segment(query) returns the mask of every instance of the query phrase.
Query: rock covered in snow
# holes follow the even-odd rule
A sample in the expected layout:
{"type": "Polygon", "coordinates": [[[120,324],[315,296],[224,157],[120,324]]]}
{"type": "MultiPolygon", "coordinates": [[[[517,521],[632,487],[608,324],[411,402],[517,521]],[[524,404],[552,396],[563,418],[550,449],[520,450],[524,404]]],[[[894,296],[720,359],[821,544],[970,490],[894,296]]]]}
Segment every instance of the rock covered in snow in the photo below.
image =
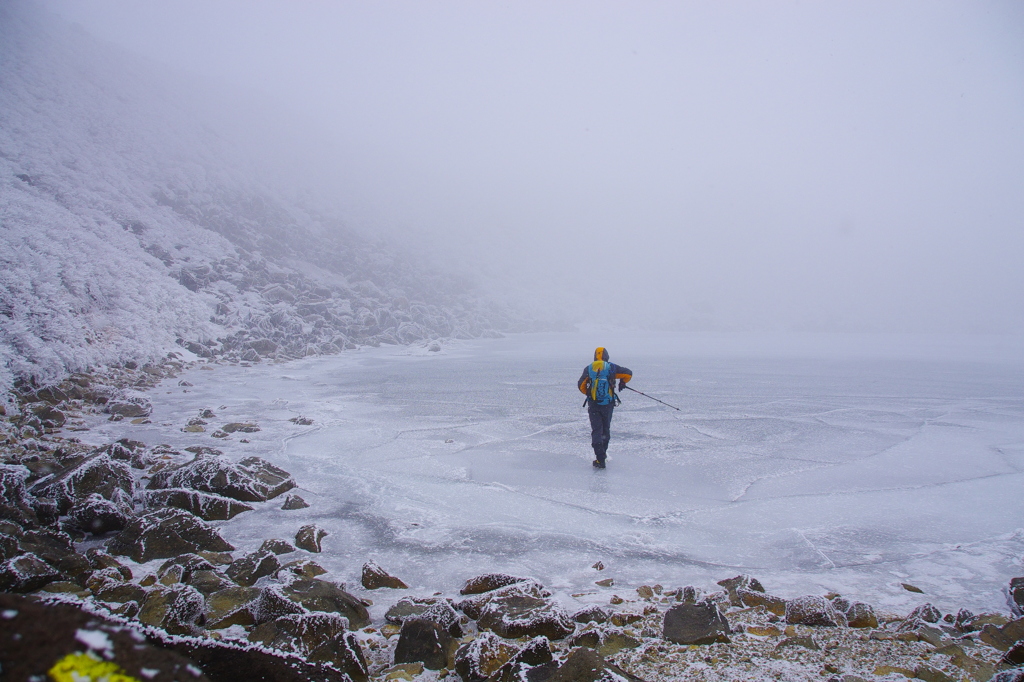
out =
{"type": "Polygon", "coordinates": [[[151,589],[138,616],[140,622],[163,629],[170,634],[179,635],[198,635],[201,631],[199,624],[204,617],[205,607],[205,597],[191,585],[176,584],[170,587],[157,586],[151,589]]]}
{"type": "Polygon", "coordinates": [[[428,670],[439,670],[446,668],[457,647],[457,641],[437,623],[418,617],[408,619],[403,622],[398,642],[395,649],[394,660],[395,664],[421,662],[428,670]]]}
{"type": "Polygon", "coordinates": [[[454,663],[456,672],[464,682],[483,682],[495,673],[519,651],[519,647],[505,639],[500,637],[489,631],[483,631],[477,637],[459,647],[455,655],[454,663]]]}
{"type": "Polygon", "coordinates": [[[348,631],[348,621],[337,614],[321,613],[305,613],[285,616],[259,625],[249,634],[249,640],[277,649],[299,653],[307,660],[313,662],[327,663],[347,674],[355,682],[365,682],[368,678],[368,669],[362,649],[356,636],[348,631]]]}
{"type": "Polygon", "coordinates": [[[185,488],[222,496],[245,502],[264,502],[296,486],[293,478],[285,471],[258,457],[249,457],[236,464],[225,457],[201,452],[192,460],[176,467],[158,472],[152,477],[147,487],[151,490],[173,488],[185,488]]]}
{"type": "Polygon", "coordinates": [[[402,589],[407,589],[408,587],[403,581],[391,575],[373,561],[368,561],[362,566],[361,583],[364,588],[370,590],[383,588],[402,589]]]}
{"type": "Polygon", "coordinates": [[[631,674],[613,664],[607,662],[594,650],[585,647],[581,647],[573,650],[562,664],[547,678],[547,682],[643,682],[641,678],[631,674]]]}
{"type": "Polygon", "coordinates": [[[276,555],[280,555],[293,552],[297,549],[285,540],[274,538],[276,539],[266,539],[261,545],[259,549],[271,552],[276,555]]]}
{"type": "Polygon", "coordinates": [[[130,510],[133,504],[134,480],[129,466],[124,462],[113,459],[109,453],[101,451],[93,454],[53,478],[44,478],[34,484],[30,490],[34,496],[51,498],[55,500],[61,513],[65,513],[73,507],[75,503],[94,494],[130,510]]]}
{"type": "Polygon", "coordinates": [[[289,494],[287,495],[281,508],[283,510],[296,510],[306,508],[310,506],[301,496],[289,494]]]}
{"type": "Polygon", "coordinates": [[[26,489],[25,482],[31,472],[23,466],[0,465],[0,519],[8,519],[24,527],[33,527],[39,524],[31,499],[26,489]]]}
{"type": "Polygon", "coordinates": [[[809,595],[790,599],[786,605],[785,617],[787,623],[815,626],[826,626],[835,627],[847,624],[844,615],[835,609],[830,601],[821,596],[809,595]]]}
{"type": "Polygon", "coordinates": [[[480,594],[502,588],[512,584],[525,582],[529,579],[516,577],[510,575],[499,573],[487,574],[468,579],[464,587],[460,590],[460,594],[465,595],[469,595],[480,594]]]}
{"type": "Polygon", "coordinates": [[[252,506],[231,498],[219,495],[182,488],[170,488],[158,490],[148,490],[145,494],[146,505],[152,507],[173,507],[185,510],[206,521],[221,521],[228,520],[241,513],[254,510],[252,506]]]}
{"type": "Polygon", "coordinates": [[[786,600],[782,598],[768,594],[763,591],[758,591],[747,589],[743,587],[736,587],[734,591],[735,596],[739,605],[745,607],[762,607],[771,613],[780,616],[784,616],[786,612],[786,600]]]}
{"type": "Polygon", "coordinates": [[[482,610],[478,619],[478,627],[488,629],[505,638],[533,637],[544,636],[553,640],[563,639],[574,631],[576,625],[562,607],[549,598],[540,598],[522,594],[511,594],[492,598],[482,610]]]}
{"type": "Polygon", "coordinates": [[[524,595],[542,599],[550,597],[551,593],[542,585],[534,580],[526,580],[508,584],[503,587],[486,592],[469,596],[468,598],[455,603],[455,607],[474,620],[478,619],[488,602],[494,598],[512,595],[524,595]]]}
{"type": "Polygon", "coordinates": [[[322,550],[321,542],[322,538],[328,535],[327,531],[314,524],[309,524],[300,528],[295,537],[295,544],[298,548],[315,553],[320,553],[322,550]]]}
{"type": "Polygon", "coordinates": [[[0,611],[5,615],[0,620],[0,660],[5,680],[40,680],[61,679],[98,680],[102,678],[113,679],[115,674],[124,675],[120,679],[145,680],[149,682],[211,682],[195,662],[177,653],[160,648],[131,628],[93,613],[86,612],[71,604],[36,601],[0,593],[0,611]]]}
{"type": "Polygon", "coordinates": [[[152,412],[152,405],[149,399],[143,394],[132,391],[118,391],[108,401],[106,405],[106,411],[112,415],[124,418],[133,418],[148,417],[152,412]]]}
{"type": "Polygon", "coordinates": [[[314,578],[296,580],[284,587],[284,594],[308,610],[338,613],[347,618],[352,629],[360,629],[370,624],[369,614],[363,602],[334,583],[314,578]]]}
{"type": "Polygon", "coordinates": [[[6,561],[0,565],[0,590],[19,592],[29,592],[37,590],[47,584],[62,579],[61,574],[53,567],[31,552],[27,552],[6,561]]]}
{"type": "Polygon", "coordinates": [[[559,667],[558,663],[554,661],[549,642],[546,637],[536,637],[525,643],[493,676],[494,682],[517,682],[521,680],[534,680],[547,679],[557,671],[559,667]]]}
{"type": "Polygon", "coordinates": [[[76,502],[69,511],[65,523],[66,528],[98,535],[121,530],[125,527],[131,518],[131,509],[108,500],[96,493],[92,493],[85,498],[76,502]]]}
{"type": "Polygon", "coordinates": [[[194,553],[201,550],[217,552],[230,551],[235,548],[225,541],[216,530],[197,517],[183,510],[166,508],[150,512],[135,519],[108,543],[107,549],[111,554],[127,556],[140,563],[155,559],[172,557],[184,553],[194,553]]]}
{"type": "Polygon", "coordinates": [[[228,577],[237,584],[244,586],[252,586],[260,577],[274,575],[281,566],[275,554],[266,550],[258,550],[236,560],[229,565],[225,572],[228,577]]]}

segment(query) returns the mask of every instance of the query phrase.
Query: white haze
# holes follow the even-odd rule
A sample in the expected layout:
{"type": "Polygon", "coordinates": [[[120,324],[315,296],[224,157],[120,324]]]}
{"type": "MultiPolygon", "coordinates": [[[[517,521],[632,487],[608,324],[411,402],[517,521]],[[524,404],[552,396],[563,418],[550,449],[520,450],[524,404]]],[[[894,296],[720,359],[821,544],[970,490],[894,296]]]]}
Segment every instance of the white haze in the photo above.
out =
{"type": "Polygon", "coordinates": [[[294,149],[309,184],[333,193],[353,224],[403,238],[426,255],[490,278],[493,289],[569,319],[690,329],[1024,332],[1024,9],[1018,2],[829,3],[357,2],[49,0],[43,4],[100,37],[216,84],[260,93],[289,115],[282,138],[315,140],[308,150],[294,149]]]}

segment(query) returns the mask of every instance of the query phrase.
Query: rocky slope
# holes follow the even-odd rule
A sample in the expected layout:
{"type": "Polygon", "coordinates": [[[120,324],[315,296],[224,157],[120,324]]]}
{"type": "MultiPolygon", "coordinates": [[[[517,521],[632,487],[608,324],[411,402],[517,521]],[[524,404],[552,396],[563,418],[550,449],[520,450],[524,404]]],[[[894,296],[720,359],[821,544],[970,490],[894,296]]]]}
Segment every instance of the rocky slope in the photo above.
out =
{"type": "Polygon", "coordinates": [[[288,132],[269,113],[261,120],[257,105],[100,44],[25,0],[0,2],[0,393],[19,381],[51,384],[73,372],[126,362],[151,363],[179,344],[195,354],[253,362],[335,352],[362,344],[403,343],[440,337],[471,337],[528,327],[522,314],[479,300],[469,282],[433,271],[395,246],[349,229],[324,200],[313,198],[299,164],[302,140],[279,142],[296,156],[287,162],[271,143],[288,132]]]}
{"type": "MultiPolygon", "coordinates": [[[[48,674],[57,680],[117,673],[136,680],[227,680],[271,675],[275,680],[435,680],[454,676],[466,682],[529,680],[829,680],[835,682],[914,678],[933,681],[1020,681],[1024,670],[1024,576],[1010,580],[1005,613],[943,613],[924,600],[908,614],[885,613],[848,595],[827,594],[781,599],[751,576],[726,577],[710,586],[618,585],[595,563],[593,589],[559,597],[532,578],[499,574],[470,576],[456,595],[415,589],[370,560],[364,560],[359,585],[346,586],[317,562],[326,532],[314,524],[296,521],[289,537],[265,537],[259,546],[236,549],[221,534],[237,515],[306,508],[291,474],[256,456],[232,460],[212,446],[191,446],[182,451],[128,439],[87,446],[72,435],[86,419],[149,421],[145,390],[190,364],[174,356],[162,364],[108,370],[21,395],[21,402],[4,416],[0,450],[0,602],[0,667],[20,680],[48,674]]],[[[210,409],[182,427],[209,430],[214,437],[243,439],[261,428],[256,422],[224,422],[210,409]]]]}

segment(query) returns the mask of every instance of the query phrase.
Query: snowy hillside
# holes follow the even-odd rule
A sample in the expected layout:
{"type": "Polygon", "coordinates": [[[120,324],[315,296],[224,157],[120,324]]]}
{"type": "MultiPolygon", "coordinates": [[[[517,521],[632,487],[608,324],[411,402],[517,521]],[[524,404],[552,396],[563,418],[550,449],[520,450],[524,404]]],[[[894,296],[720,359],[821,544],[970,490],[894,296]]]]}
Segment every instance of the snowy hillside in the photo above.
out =
{"type": "Polygon", "coordinates": [[[92,40],[83,32],[23,2],[0,3],[0,383],[4,391],[21,377],[46,382],[88,367],[127,361],[149,361],[182,344],[194,353],[251,361],[331,353],[358,345],[413,342],[424,338],[489,336],[522,323],[508,311],[480,303],[467,283],[428,271],[393,248],[360,235],[315,200],[301,200],[301,177],[288,183],[268,172],[261,149],[246,147],[238,141],[267,133],[233,118],[225,103],[232,100],[239,113],[252,107],[92,40]]]}

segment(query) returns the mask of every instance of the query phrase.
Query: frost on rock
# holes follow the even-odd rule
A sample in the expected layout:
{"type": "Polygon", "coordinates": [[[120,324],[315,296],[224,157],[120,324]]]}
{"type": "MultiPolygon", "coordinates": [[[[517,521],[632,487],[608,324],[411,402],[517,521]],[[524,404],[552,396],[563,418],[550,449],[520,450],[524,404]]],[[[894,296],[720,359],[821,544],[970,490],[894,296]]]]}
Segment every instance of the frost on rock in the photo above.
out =
{"type": "Polygon", "coordinates": [[[529,579],[516,577],[506,574],[497,573],[482,575],[469,579],[460,591],[460,594],[467,595],[479,594],[492,591],[510,585],[527,581],[529,579]]]}
{"type": "Polygon", "coordinates": [[[478,619],[483,609],[489,601],[495,598],[511,595],[524,595],[542,599],[552,596],[550,592],[542,585],[534,580],[526,580],[508,585],[504,587],[480,594],[471,596],[454,604],[455,608],[459,609],[472,619],[478,619]]]}
{"type": "Polygon", "coordinates": [[[190,489],[230,498],[244,502],[262,502],[277,496],[297,485],[289,473],[258,457],[249,457],[236,464],[224,456],[200,453],[194,459],[179,466],[159,472],[152,477],[147,487],[151,490],[178,488],[190,489]]]}
{"type": "Polygon", "coordinates": [[[116,504],[96,493],[92,493],[84,499],[79,501],[72,507],[64,524],[66,528],[90,533],[94,535],[98,535],[121,530],[125,527],[131,518],[131,509],[124,506],[116,504]]]}
{"type": "Polygon", "coordinates": [[[364,588],[370,590],[383,588],[402,589],[406,589],[409,587],[401,580],[391,575],[376,563],[372,561],[368,561],[362,566],[361,583],[364,588]]]}
{"type": "Polygon", "coordinates": [[[220,552],[234,550],[233,546],[226,542],[217,531],[192,514],[178,509],[168,508],[150,512],[135,519],[109,542],[107,549],[111,554],[128,556],[137,562],[142,563],[155,559],[172,557],[184,553],[193,553],[201,551],[220,552]]]}
{"type": "Polygon", "coordinates": [[[483,682],[493,674],[514,656],[519,650],[518,646],[488,631],[484,631],[476,638],[462,645],[457,651],[455,657],[455,670],[464,682],[483,682]]]}
{"type": "Polygon", "coordinates": [[[38,524],[38,520],[25,486],[25,480],[30,473],[24,466],[0,465],[0,519],[6,519],[24,526],[32,527],[38,524]]]}
{"type": "Polygon", "coordinates": [[[204,615],[206,602],[204,596],[192,586],[184,584],[176,584],[170,587],[155,587],[149,594],[138,616],[139,620],[144,624],[162,628],[170,634],[183,635],[198,635],[201,631],[199,623],[204,615]]]}
{"type": "Polygon", "coordinates": [[[116,504],[123,509],[131,509],[133,505],[134,480],[129,465],[122,461],[114,460],[109,453],[100,451],[51,479],[43,479],[32,486],[31,493],[37,497],[47,497],[55,500],[61,513],[67,513],[78,501],[85,500],[90,494],[95,494],[116,504]]]}
{"type": "Polygon", "coordinates": [[[132,391],[119,391],[112,396],[108,401],[106,405],[106,411],[110,414],[124,418],[131,418],[148,417],[152,412],[152,405],[149,399],[144,395],[140,393],[132,391]]]}
{"type": "Polygon", "coordinates": [[[533,637],[544,636],[552,640],[562,639],[575,631],[575,624],[566,612],[553,600],[517,594],[492,598],[483,609],[478,620],[478,627],[488,629],[505,638],[533,637]]]}
{"type": "Polygon", "coordinates": [[[182,488],[168,488],[164,489],[147,491],[145,495],[146,505],[152,507],[173,507],[185,510],[206,521],[221,521],[228,520],[241,513],[254,510],[252,506],[225,496],[182,488]]]}
{"type": "Polygon", "coordinates": [[[845,615],[835,609],[830,601],[820,596],[810,595],[795,598],[786,602],[785,617],[787,623],[817,626],[834,626],[847,625],[845,615]]]}
{"type": "Polygon", "coordinates": [[[0,565],[0,589],[7,591],[20,592],[31,592],[62,578],[61,574],[54,568],[34,554],[29,552],[9,560],[0,565]]]}
{"type": "Polygon", "coordinates": [[[347,674],[356,682],[365,682],[368,678],[368,669],[363,653],[356,636],[348,631],[349,623],[345,618],[336,614],[320,613],[303,613],[279,617],[275,620],[265,622],[253,629],[248,639],[276,649],[298,653],[311,662],[328,663],[347,674]]]}
{"type": "Polygon", "coordinates": [[[310,524],[300,528],[296,535],[295,542],[296,547],[310,552],[317,553],[322,552],[321,540],[328,534],[327,531],[314,524],[310,524]]]}

